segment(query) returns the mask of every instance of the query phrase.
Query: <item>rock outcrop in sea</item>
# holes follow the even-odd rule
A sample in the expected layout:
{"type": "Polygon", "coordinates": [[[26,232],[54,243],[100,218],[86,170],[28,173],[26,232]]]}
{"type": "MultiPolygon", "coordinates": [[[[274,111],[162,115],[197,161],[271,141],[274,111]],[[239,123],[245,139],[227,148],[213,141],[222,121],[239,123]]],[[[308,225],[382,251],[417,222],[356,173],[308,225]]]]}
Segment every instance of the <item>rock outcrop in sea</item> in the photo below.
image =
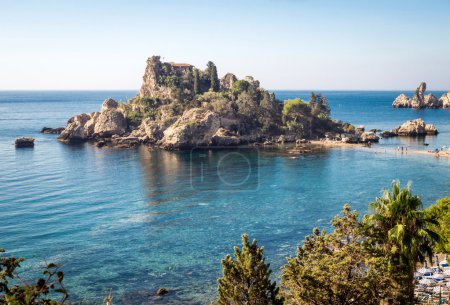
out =
{"type": "Polygon", "coordinates": [[[21,138],[17,138],[15,141],[15,147],[18,148],[30,148],[34,147],[34,143],[35,139],[33,138],[27,138],[23,137],[21,138]]]}
{"type": "Polygon", "coordinates": [[[415,136],[434,135],[438,134],[437,128],[432,124],[427,124],[421,119],[414,119],[416,120],[411,120],[404,123],[400,126],[392,130],[387,131],[383,131],[380,135],[385,138],[389,137],[402,136],[415,136]]]}
{"type": "Polygon", "coordinates": [[[260,87],[260,82],[249,76],[239,80],[233,73],[227,73],[219,80],[216,66],[209,61],[205,70],[200,70],[189,64],[162,62],[159,56],[153,56],[148,59],[139,94],[128,101],[119,103],[110,98],[105,100],[100,111],[88,114],[79,114],[70,119],[58,139],[66,143],[93,141],[99,146],[131,147],[143,144],[154,145],[167,149],[186,149],[198,146],[231,146],[255,143],[283,143],[322,138],[329,134],[346,139],[351,143],[372,142],[378,141],[378,137],[373,133],[357,130],[352,125],[331,119],[329,106],[326,97],[312,93],[309,103],[298,99],[290,100],[285,103],[276,99],[274,94],[260,87]]]}
{"type": "Polygon", "coordinates": [[[404,93],[400,94],[394,101],[392,105],[395,108],[415,108],[419,109],[428,108],[450,108],[450,91],[442,95],[439,99],[431,93],[426,95],[425,96],[426,87],[426,83],[422,82],[416,90],[412,98],[407,97],[404,93]]]}
{"type": "Polygon", "coordinates": [[[96,112],[88,114],[81,114],[70,118],[66,127],[59,137],[58,140],[69,143],[80,142],[104,138],[109,138],[115,135],[118,136],[122,135],[126,132],[127,124],[124,115],[118,108],[118,103],[110,97],[103,102],[100,112],[96,112]]]}

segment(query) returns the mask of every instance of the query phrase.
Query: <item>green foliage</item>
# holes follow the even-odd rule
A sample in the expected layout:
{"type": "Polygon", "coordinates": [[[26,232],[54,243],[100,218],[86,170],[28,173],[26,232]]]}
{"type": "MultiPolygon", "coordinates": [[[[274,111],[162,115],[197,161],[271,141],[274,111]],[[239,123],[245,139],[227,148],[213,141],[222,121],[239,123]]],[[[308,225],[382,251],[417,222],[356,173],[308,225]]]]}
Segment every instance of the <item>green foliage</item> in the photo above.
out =
{"type": "Polygon", "coordinates": [[[310,99],[310,105],[313,116],[318,117],[320,116],[328,118],[331,112],[330,108],[327,101],[327,98],[319,94],[317,94],[311,93],[310,99]]]}
{"type": "Polygon", "coordinates": [[[193,85],[194,95],[198,95],[200,93],[199,86],[199,81],[200,83],[199,76],[199,70],[195,68],[193,72],[193,85]]]}
{"type": "MultiPolygon", "coordinates": [[[[59,270],[59,266],[54,264],[48,264],[43,273],[43,277],[38,279],[34,284],[29,284],[24,281],[16,271],[24,260],[23,258],[19,258],[0,256],[0,305],[49,305],[64,304],[68,297],[68,294],[62,283],[64,278],[63,272],[59,270]],[[52,298],[59,295],[59,300],[52,298]],[[14,284],[9,283],[14,281],[14,284]]],[[[0,248],[0,253],[6,252],[0,248]]]]}
{"type": "Polygon", "coordinates": [[[165,77],[163,81],[164,81],[164,85],[169,86],[167,87],[175,88],[179,86],[180,84],[179,78],[175,75],[170,75],[166,77],[165,77]]]}
{"type": "Polygon", "coordinates": [[[386,259],[373,257],[364,244],[364,237],[361,223],[358,220],[358,213],[351,210],[349,205],[345,205],[341,215],[334,218],[332,222],[335,230],[330,234],[314,229],[312,235],[306,237],[301,247],[298,248],[297,256],[289,259],[287,264],[282,268],[282,282],[285,293],[287,304],[298,305],[316,304],[331,305],[362,304],[366,305],[377,304],[389,293],[390,281],[386,274],[386,259]]]}
{"type": "Polygon", "coordinates": [[[139,126],[144,118],[144,113],[139,111],[131,110],[125,114],[126,119],[129,126],[139,126]]]}
{"type": "Polygon", "coordinates": [[[216,92],[208,91],[203,94],[196,97],[196,99],[200,104],[205,103],[209,104],[209,108],[215,112],[221,115],[226,116],[230,116],[235,114],[237,110],[236,103],[231,100],[225,93],[221,92],[216,92]]]}
{"type": "Polygon", "coordinates": [[[439,235],[433,230],[433,226],[437,225],[437,221],[433,220],[426,214],[419,196],[411,194],[410,186],[401,189],[399,181],[395,181],[392,185],[392,193],[385,189],[383,196],[376,199],[377,200],[369,205],[374,214],[368,215],[364,218],[364,224],[366,228],[367,242],[371,245],[378,256],[387,258],[391,278],[395,281],[397,293],[394,299],[395,304],[412,304],[414,296],[414,273],[419,262],[423,263],[427,257],[431,260],[433,253],[433,248],[440,240],[439,235]]]}
{"type": "Polygon", "coordinates": [[[231,90],[233,95],[236,96],[237,96],[243,92],[247,91],[250,85],[248,81],[244,80],[239,80],[235,82],[234,82],[231,90]]]}
{"type": "Polygon", "coordinates": [[[316,102],[316,96],[314,92],[311,92],[310,95],[310,102],[309,102],[311,106],[312,108],[313,106],[316,102]]]}
{"type": "Polygon", "coordinates": [[[242,115],[252,119],[256,119],[256,116],[258,112],[259,108],[258,102],[249,94],[245,92],[242,92],[238,97],[236,101],[236,103],[238,107],[238,113],[242,115]]]}
{"type": "Polygon", "coordinates": [[[279,295],[279,290],[276,286],[276,283],[270,281],[270,273],[271,275],[270,265],[265,263],[263,247],[258,247],[255,239],[251,244],[247,235],[242,235],[242,249],[234,248],[234,259],[228,254],[222,261],[222,267],[223,277],[218,280],[218,292],[219,296],[218,305],[279,305],[283,304],[283,300],[279,295]]]}
{"type": "Polygon", "coordinates": [[[147,111],[158,106],[158,101],[149,97],[142,97],[144,98],[140,98],[138,104],[142,107],[147,111]]]}
{"type": "Polygon", "coordinates": [[[432,229],[440,235],[441,239],[435,246],[435,253],[450,253],[450,197],[445,197],[440,199],[434,204],[429,207],[426,211],[427,218],[436,220],[439,223],[436,225],[432,225],[432,229]]]}
{"type": "Polygon", "coordinates": [[[284,102],[282,113],[282,120],[286,125],[289,131],[294,133],[302,137],[312,134],[311,126],[312,118],[311,113],[311,109],[307,103],[303,101],[299,98],[296,99],[292,99],[286,100],[284,102]]]}
{"type": "Polygon", "coordinates": [[[214,92],[218,92],[220,87],[220,85],[216,66],[213,62],[209,61],[207,64],[207,70],[209,75],[210,85],[210,90],[212,90],[214,92]]]}
{"type": "Polygon", "coordinates": [[[346,133],[350,134],[355,133],[356,128],[355,127],[354,125],[347,123],[343,123],[341,124],[342,130],[345,134],[346,133]]]}
{"type": "Polygon", "coordinates": [[[311,110],[308,104],[299,98],[295,99],[289,99],[284,101],[284,103],[282,113],[285,118],[294,120],[301,116],[309,116],[311,112],[311,110]]]}

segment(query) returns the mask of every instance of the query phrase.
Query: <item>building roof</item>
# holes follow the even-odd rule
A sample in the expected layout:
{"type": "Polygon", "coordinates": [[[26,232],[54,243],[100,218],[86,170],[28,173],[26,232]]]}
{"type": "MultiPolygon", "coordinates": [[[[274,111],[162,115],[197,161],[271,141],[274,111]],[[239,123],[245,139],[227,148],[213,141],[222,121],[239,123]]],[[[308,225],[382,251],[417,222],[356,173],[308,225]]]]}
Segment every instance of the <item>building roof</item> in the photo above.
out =
{"type": "Polygon", "coordinates": [[[184,68],[188,68],[192,67],[192,65],[184,63],[176,63],[172,62],[169,64],[173,67],[184,68]]]}

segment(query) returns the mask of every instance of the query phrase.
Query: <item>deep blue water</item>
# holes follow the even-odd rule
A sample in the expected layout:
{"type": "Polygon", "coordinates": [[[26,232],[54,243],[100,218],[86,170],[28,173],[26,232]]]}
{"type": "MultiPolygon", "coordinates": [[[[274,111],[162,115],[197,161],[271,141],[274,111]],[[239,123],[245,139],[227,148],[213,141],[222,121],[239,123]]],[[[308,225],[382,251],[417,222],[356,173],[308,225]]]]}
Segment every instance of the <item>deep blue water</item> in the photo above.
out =
{"type": "MultiPolygon", "coordinates": [[[[169,152],[144,148],[128,150],[99,149],[92,145],[68,146],[56,141],[56,135],[40,135],[38,131],[42,126],[63,127],[69,117],[78,113],[98,110],[103,100],[110,96],[119,100],[133,96],[136,92],[0,92],[0,245],[16,255],[28,257],[23,271],[33,273],[46,261],[62,263],[66,284],[74,298],[82,299],[89,303],[100,302],[108,289],[113,288],[116,303],[139,304],[157,301],[152,295],[159,286],[173,291],[160,302],[206,304],[215,296],[216,279],[220,276],[220,259],[240,242],[240,234],[245,232],[265,246],[267,258],[272,265],[276,277],[287,256],[295,254],[295,248],[315,226],[328,228],[330,220],[346,202],[364,213],[369,203],[394,179],[413,182],[413,191],[420,194],[426,206],[441,197],[450,195],[450,159],[395,153],[374,153],[370,150],[347,149],[343,148],[326,149],[296,158],[285,151],[245,149],[205,152],[169,152]],[[36,137],[35,149],[14,150],[14,139],[21,136],[36,137]]],[[[416,149],[427,149],[421,144],[425,141],[432,147],[450,144],[450,110],[430,110],[392,109],[390,105],[399,92],[331,92],[321,92],[329,98],[333,117],[369,128],[391,129],[407,120],[420,117],[436,125],[441,132],[438,136],[421,139],[392,139],[380,143],[380,147],[404,145],[416,149]]],[[[277,94],[278,98],[308,97],[310,92],[283,91],[277,94]]]]}

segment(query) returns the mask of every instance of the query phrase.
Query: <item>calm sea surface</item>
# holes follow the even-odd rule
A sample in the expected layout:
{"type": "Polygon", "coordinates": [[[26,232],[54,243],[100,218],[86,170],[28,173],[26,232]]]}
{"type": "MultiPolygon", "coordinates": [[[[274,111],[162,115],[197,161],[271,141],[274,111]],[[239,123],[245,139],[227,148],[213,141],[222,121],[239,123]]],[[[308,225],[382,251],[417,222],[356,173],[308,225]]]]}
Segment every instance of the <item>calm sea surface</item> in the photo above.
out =
{"type": "MultiPolygon", "coordinates": [[[[413,191],[420,194],[426,206],[441,197],[450,195],[450,159],[395,153],[374,153],[368,150],[334,148],[295,158],[282,151],[247,149],[205,152],[169,152],[144,148],[125,150],[99,149],[92,145],[69,146],[57,142],[55,135],[43,135],[38,132],[43,126],[55,127],[64,126],[69,117],[78,113],[96,111],[107,96],[123,100],[136,94],[130,91],[89,91],[85,92],[0,92],[0,245],[12,254],[29,258],[23,267],[25,273],[36,274],[45,261],[62,263],[66,284],[74,298],[90,303],[100,303],[108,289],[113,288],[116,303],[138,304],[155,302],[154,292],[159,287],[167,287],[172,292],[162,300],[169,303],[207,304],[215,295],[216,279],[220,276],[220,259],[240,242],[240,235],[245,232],[265,246],[267,258],[272,265],[276,277],[287,256],[295,254],[295,248],[315,226],[328,228],[330,220],[346,202],[364,213],[368,204],[394,179],[413,182],[413,191]],[[31,136],[36,138],[36,148],[16,150],[13,145],[15,137],[31,136]]],[[[402,145],[414,149],[429,149],[450,144],[450,110],[429,110],[391,109],[391,102],[400,92],[321,92],[328,97],[333,117],[357,125],[364,124],[366,128],[391,129],[410,119],[419,118],[436,125],[441,134],[423,139],[390,139],[377,145],[389,149],[402,145]]],[[[299,97],[307,99],[310,92],[283,91],[276,94],[279,99],[299,97]]]]}

